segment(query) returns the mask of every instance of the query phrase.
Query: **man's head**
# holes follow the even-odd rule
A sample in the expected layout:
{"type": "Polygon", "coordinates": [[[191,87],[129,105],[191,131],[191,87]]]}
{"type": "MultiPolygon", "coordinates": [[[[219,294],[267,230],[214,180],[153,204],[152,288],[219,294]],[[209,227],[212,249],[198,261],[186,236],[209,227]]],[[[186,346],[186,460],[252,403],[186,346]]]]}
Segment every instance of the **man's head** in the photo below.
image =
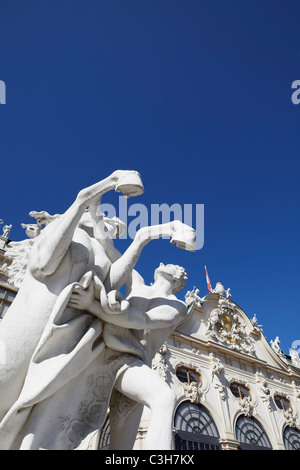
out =
{"type": "Polygon", "coordinates": [[[161,275],[172,283],[172,289],[173,293],[177,293],[181,291],[185,286],[188,276],[184,268],[180,266],[171,264],[164,265],[163,263],[160,263],[160,266],[155,270],[154,277],[155,282],[161,275]]]}

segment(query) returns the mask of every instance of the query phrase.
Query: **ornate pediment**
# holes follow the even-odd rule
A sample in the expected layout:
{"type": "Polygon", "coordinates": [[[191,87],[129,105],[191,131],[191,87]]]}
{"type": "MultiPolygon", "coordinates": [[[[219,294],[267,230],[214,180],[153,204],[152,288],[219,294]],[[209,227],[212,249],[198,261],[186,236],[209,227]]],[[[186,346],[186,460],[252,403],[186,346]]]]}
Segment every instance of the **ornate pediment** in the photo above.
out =
{"type": "Polygon", "coordinates": [[[235,350],[249,354],[255,355],[255,352],[253,340],[246,332],[245,323],[241,318],[237,309],[236,305],[227,298],[220,298],[217,307],[211,311],[208,321],[208,326],[206,332],[206,336],[209,338],[224,344],[229,348],[235,350]]]}

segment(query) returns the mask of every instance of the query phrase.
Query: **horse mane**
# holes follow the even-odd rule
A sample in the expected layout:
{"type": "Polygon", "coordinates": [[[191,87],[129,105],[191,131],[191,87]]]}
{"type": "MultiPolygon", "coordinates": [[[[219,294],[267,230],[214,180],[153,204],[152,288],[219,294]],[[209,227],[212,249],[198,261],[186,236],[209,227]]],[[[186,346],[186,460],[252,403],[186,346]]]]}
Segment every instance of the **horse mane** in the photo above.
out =
{"type": "Polygon", "coordinates": [[[18,290],[23,282],[24,278],[28,265],[29,257],[29,253],[36,239],[26,239],[18,242],[11,242],[7,245],[7,249],[4,256],[8,259],[13,261],[10,263],[12,264],[4,263],[1,269],[2,273],[7,277],[7,283],[13,287],[18,290]]]}
{"type": "Polygon", "coordinates": [[[45,211],[38,212],[36,211],[32,211],[28,214],[38,220],[36,224],[21,224],[29,238],[18,242],[11,242],[7,245],[4,257],[13,262],[9,263],[4,263],[0,271],[7,277],[6,282],[18,290],[23,282],[28,265],[30,251],[36,239],[40,234],[44,227],[60,216],[60,214],[51,215],[45,211]]]}

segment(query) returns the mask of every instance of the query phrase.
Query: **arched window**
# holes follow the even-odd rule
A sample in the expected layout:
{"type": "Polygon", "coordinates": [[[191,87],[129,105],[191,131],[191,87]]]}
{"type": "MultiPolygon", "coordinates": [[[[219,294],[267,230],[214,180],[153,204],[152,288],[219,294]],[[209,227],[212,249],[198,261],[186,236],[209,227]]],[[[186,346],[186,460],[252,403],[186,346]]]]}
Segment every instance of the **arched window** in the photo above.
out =
{"type": "Polygon", "coordinates": [[[240,443],[240,449],[249,450],[254,450],[273,449],[267,435],[264,430],[262,426],[253,418],[242,415],[238,419],[236,425],[236,438],[240,443]]]}
{"type": "Polygon", "coordinates": [[[175,414],[174,425],[176,429],[175,444],[175,448],[178,450],[217,450],[221,449],[219,442],[219,434],[215,423],[207,410],[203,406],[186,401],[179,405],[175,414]]]}
{"type": "Polygon", "coordinates": [[[288,427],[285,428],[283,437],[285,449],[288,450],[300,450],[300,432],[298,429],[294,428],[288,426],[288,427]]]}
{"type": "Polygon", "coordinates": [[[97,450],[105,450],[109,448],[110,438],[110,420],[108,415],[103,426],[99,432],[97,450]]]}

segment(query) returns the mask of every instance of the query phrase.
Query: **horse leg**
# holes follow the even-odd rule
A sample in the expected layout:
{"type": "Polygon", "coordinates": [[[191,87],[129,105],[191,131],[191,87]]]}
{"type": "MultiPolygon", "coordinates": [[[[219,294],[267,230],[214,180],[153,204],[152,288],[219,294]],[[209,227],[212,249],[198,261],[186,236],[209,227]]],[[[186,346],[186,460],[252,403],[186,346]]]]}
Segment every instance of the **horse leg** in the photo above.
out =
{"type": "Polygon", "coordinates": [[[42,277],[53,274],[56,270],[63,257],[66,253],[70,245],[76,228],[86,208],[95,198],[99,198],[105,193],[113,189],[117,190],[119,182],[130,177],[132,172],[136,178],[136,172],[129,171],[117,170],[108,177],[101,181],[91,186],[80,191],[77,196],[75,201],[65,213],[46,226],[34,245],[31,251],[30,261],[29,266],[32,272],[35,276],[42,277]]]}
{"type": "Polygon", "coordinates": [[[167,236],[171,237],[171,242],[180,243],[182,248],[190,250],[194,249],[195,244],[193,239],[195,239],[195,230],[179,221],[172,221],[172,222],[164,224],[147,227],[142,227],[136,234],[134,240],[122,256],[111,265],[105,284],[107,291],[114,289],[119,290],[132,271],[138,260],[142,250],[151,240],[167,236]],[[185,237],[187,242],[185,246],[182,245],[185,244],[185,237]]]}

